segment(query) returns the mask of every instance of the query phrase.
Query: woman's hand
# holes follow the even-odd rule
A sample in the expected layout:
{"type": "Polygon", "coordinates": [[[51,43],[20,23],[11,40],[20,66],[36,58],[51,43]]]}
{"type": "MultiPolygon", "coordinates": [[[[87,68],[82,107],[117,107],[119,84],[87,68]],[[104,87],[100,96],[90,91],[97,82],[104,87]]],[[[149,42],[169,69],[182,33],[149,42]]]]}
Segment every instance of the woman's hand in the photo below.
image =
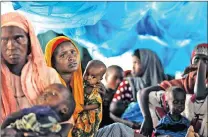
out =
{"type": "Polygon", "coordinates": [[[144,118],[144,120],[142,124],[140,129],[140,133],[145,136],[151,136],[152,135],[153,127],[153,123],[151,117],[148,117],[144,118]]]}

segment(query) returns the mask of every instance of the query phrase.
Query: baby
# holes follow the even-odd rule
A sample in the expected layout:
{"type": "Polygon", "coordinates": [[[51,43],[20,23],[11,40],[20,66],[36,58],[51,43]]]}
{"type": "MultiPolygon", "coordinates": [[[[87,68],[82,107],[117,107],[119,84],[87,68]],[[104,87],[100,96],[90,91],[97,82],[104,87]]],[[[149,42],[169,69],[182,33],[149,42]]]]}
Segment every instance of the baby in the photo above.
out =
{"type": "Polygon", "coordinates": [[[99,127],[100,123],[102,119],[102,99],[100,93],[99,95],[99,90],[98,86],[101,82],[102,78],[106,71],[106,67],[104,63],[98,60],[93,60],[89,62],[87,66],[83,76],[84,82],[84,102],[83,109],[82,113],[79,114],[77,121],[75,125],[75,128],[73,128],[73,136],[80,137],[78,136],[82,136],[93,137],[94,135],[97,131],[99,127]]]}
{"type": "Polygon", "coordinates": [[[63,136],[67,136],[69,131],[72,126],[71,124],[67,123],[62,123],[60,122],[68,121],[72,115],[74,111],[75,107],[75,102],[73,97],[71,93],[67,88],[60,84],[52,84],[44,90],[44,92],[37,98],[36,103],[37,101],[36,106],[34,106],[30,108],[23,109],[18,112],[16,112],[7,117],[7,118],[2,125],[2,128],[10,128],[20,130],[18,131],[23,131],[25,137],[26,136],[37,136],[51,134],[49,133],[54,133],[63,136]],[[36,135],[31,135],[34,134],[36,135]]]}
{"type": "Polygon", "coordinates": [[[186,118],[181,115],[182,112],[184,111],[185,107],[186,94],[184,90],[178,87],[171,87],[167,90],[166,95],[166,104],[169,111],[169,113],[160,120],[159,123],[155,129],[153,137],[154,136],[163,136],[180,137],[185,137],[188,129],[190,125],[190,121],[186,118]]]}

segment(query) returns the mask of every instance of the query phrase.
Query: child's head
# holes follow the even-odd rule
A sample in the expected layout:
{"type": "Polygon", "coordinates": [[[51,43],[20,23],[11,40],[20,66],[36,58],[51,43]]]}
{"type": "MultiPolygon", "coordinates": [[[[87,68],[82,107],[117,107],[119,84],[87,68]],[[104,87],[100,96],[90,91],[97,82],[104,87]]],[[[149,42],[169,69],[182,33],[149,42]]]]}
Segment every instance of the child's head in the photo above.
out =
{"type": "Polygon", "coordinates": [[[83,76],[85,84],[93,86],[94,85],[98,83],[102,80],[102,78],[106,71],[106,65],[101,61],[97,60],[93,60],[91,61],[87,64],[87,65],[86,69],[84,73],[84,76],[83,76]]]}
{"type": "Polygon", "coordinates": [[[70,90],[61,84],[52,84],[48,86],[44,91],[37,99],[37,105],[47,105],[52,107],[59,115],[62,121],[65,121],[69,119],[73,113],[75,108],[75,102],[72,94],[70,90]]]}
{"type": "Polygon", "coordinates": [[[169,88],[165,91],[167,91],[166,94],[166,98],[167,104],[169,108],[169,112],[172,114],[178,114],[178,115],[184,111],[185,105],[186,94],[184,90],[183,89],[179,87],[174,86],[169,88]]]}
{"type": "Polygon", "coordinates": [[[117,89],[120,83],[123,79],[123,74],[124,76],[123,71],[123,70],[120,66],[114,65],[110,66],[109,66],[106,71],[105,79],[106,81],[107,87],[113,89],[113,90],[117,89]]]}

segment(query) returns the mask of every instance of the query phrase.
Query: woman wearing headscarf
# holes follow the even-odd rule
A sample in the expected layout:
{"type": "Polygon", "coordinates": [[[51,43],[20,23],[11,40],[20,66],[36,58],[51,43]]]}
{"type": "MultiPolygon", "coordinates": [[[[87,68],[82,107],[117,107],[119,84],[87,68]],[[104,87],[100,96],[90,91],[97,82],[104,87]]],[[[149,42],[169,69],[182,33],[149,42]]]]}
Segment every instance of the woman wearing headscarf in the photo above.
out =
{"type": "MultiPolygon", "coordinates": [[[[162,90],[164,91],[171,86],[178,86],[182,88],[186,91],[187,94],[192,94],[191,101],[192,99],[192,103],[197,102],[196,100],[205,100],[207,96],[207,87],[208,79],[207,81],[208,73],[208,45],[207,43],[203,43],[196,46],[192,53],[191,60],[191,65],[185,69],[183,76],[181,79],[176,79],[169,81],[164,81],[158,86],[153,86],[146,88],[139,93],[141,94],[138,94],[138,99],[144,118],[144,120],[141,129],[141,133],[144,135],[151,135],[153,128],[153,123],[154,121],[152,120],[149,108],[149,104],[151,104],[158,110],[158,119],[160,119],[166,112],[165,101],[163,92],[158,92],[162,90]],[[195,84],[197,74],[198,74],[200,82],[197,82],[199,85],[196,84],[196,87],[195,84]],[[201,87],[199,88],[204,90],[198,90],[194,88],[197,87],[201,87]],[[200,71],[199,70],[199,66],[201,66],[200,71]],[[203,79],[207,79],[204,82],[203,79]],[[205,84],[202,83],[205,82],[205,84]]],[[[201,102],[201,107],[202,105],[205,102],[201,102]]],[[[206,116],[208,114],[204,115],[202,116],[206,116]]]]}
{"type": "Polygon", "coordinates": [[[136,101],[136,94],[142,89],[149,86],[156,85],[162,81],[166,79],[166,75],[164,73],[163,67],[158,56],[153,52],[149,50],[145,49],[138,49],[136,50],[135,50],[132,56],[132,64],[133,62],[132,75],[134,76],[126,78],[123,82],[122,81],[115,94],[110,107],[111,114],[110,115],[111,117],[114,121],[123,123],[133,128],[134,128],[138,129],[140,125],[138,124],[142,122],[143,118],[138,105],[136,101]]]}
{"type": "Polygon", "coordinates": [[[29,20],[22,15],[16,12],[12,12],[1,15],[1,110],[0,123],[2,123],[5,118],[12,113],[24,108],[27,108],[34,105],[36,99],[45,88],[51,84],[56,83],[60,83],[57,73],[54,69],[48,67],[45,62],[43,53],[40,46],[39,42],[36,36],[33,28],[29,20]]]}

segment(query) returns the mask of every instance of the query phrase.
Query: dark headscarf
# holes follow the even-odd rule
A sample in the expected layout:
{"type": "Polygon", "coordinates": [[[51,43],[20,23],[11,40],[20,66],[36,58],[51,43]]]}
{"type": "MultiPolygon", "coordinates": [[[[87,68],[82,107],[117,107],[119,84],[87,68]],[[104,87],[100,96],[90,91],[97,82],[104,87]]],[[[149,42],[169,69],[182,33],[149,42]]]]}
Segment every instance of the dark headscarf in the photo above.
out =
{"type": "Polygon", "coordinates": [[[153,51],[146,49],[138,49],[134,51],[133,56],[137,56],[140,60],[141,64],[141,70],[142,76],[138,77],[132,77],[128,78],[129,83],[130,81],[130,86],[131,86],[134,99],[136,100],[136,93],[142,89],[147,87],[156,85],[163,81],[164,80],[166,80],[166,76],[165,76],[163,67],[159,58],[153,51]]]}

